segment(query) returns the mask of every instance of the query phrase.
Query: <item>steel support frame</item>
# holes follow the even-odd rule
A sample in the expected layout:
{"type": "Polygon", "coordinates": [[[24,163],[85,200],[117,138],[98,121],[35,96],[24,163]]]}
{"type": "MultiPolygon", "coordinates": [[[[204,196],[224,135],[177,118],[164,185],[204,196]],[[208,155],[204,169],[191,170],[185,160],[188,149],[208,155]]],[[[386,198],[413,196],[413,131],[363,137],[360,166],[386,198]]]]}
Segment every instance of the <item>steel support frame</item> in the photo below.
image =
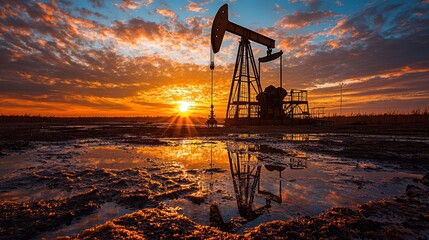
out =
{"type": "Polygon", "coordinates": [[[244,119],[259,118],[259,104],[256,99],[257,95],[262,92],[259,73],[253,53],[249,39],[242,37],[239,44],[239,48],[237,54],[231,86],[227,109],[226,116],[226,121],[244,119]]]}
{"type": "Polygon", "coordinates": [[[251,160],[251,155],[245,153],[233,152],[228,152],[228,156],[230,164],[231,175],[233,181],[234,191],[236,195],[237,206],[241,216],[247,219],[251,219],[255,217],[255,213],[252,209],[255,194],[257,188],[259,184],[261,169],[260,165],[256,166],[249,163],[253,160],[251,160]]]}

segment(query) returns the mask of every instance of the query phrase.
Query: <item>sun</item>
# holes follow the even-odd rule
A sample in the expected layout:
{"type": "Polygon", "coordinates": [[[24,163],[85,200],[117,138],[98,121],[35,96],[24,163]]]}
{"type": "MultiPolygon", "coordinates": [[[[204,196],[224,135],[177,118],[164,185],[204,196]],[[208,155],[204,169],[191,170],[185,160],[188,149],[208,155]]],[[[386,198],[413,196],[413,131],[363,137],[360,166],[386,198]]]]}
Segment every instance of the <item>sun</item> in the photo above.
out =
{"type": "Polygon", "coordinates": [[[181,103],[180,101],[179,110],[181,114],[187,114],[189,111],[189,109],[192,104],[191,102],[186,101],[182,101],[181,103]]]}

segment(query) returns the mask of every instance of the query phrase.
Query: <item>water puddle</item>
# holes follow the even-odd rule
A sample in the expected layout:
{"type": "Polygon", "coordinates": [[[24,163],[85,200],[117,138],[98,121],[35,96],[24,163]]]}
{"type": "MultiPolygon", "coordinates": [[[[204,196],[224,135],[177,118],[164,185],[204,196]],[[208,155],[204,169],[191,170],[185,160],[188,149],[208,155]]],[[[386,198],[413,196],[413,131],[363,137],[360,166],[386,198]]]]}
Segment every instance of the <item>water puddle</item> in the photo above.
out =
{"type": "MultiPolygon", "coordinates": [[[[163,174],[174,176],[179,170],[196,180],[198,188],[196,192],[188,195],[166,200],[167,206],[181,208],[180,212],[198,223],[215,226],[228,231],[239,231],[271,220],[283,220],[306,215],[313,216],[331,207],[348,206],[403,194],[406,186],[422,176],[422,171],[406,172],[397,167],[380,163],[313,153],[302,150],[302,144],[316,144],[325,137],[340,141],[342,137],[307,134],[287,134],[279,136],[266,136],[251,134],[231,134],[226,137],[181,139],[161,139],[167,144],[151,145],[126,143],[114,141],[89,140],[48,144],[41,143],[37,149],[27,153],[0,158],[0,168],[3,174],[19,171],[28,166],[38,169],[59,166],[63,169],[76,171],[89,168],[113,170],[105,176],[113,176],[128,169],[145,169],[150,176],[152,169],[164,169],[166,163],[174,163],[163,174]]],[[[42,236],[48,237],[74,234],[92,226],[112,219],[132,211],[110,201],[92,214],[73,221],[70,225],[42,236]]],[[[4,190],[0,195],[0,201],[26,201],[38,199],[50,199],[54,196],[67,197],[77,193],[79,188],[74,188],[72,192],[64,193],[54,187],[49,189],[41,188],[36,190],[37,195],[29,193],[29,189],[22,187],[12,190],[4,190]]],[[[79,180],[71,179],[69,185],[79,180]]],[[[21,170],[24,175],[30,171],[21,170]]]]}
{"type": "Polygon", "coordinates": [[[224,224],[238,217],[245,218],[240,222],[246,226],[259,224],[263,221],[284,220],[304,215],[315,215],[330,207],[348,206],[403,193],[406,185],[412,183],[412,179],[422,175],[403,172],[377,164],[349,159],[343,159],[315,154],[309,154],[291,147],[288,141],[306,141],[310,139],[317,141],[318,137],[302,136],[289,137],[282,142],[253,143],[260,136],[252,135],[240,135],[241,141],[218,141],[214,139],[189,139],[181,140],[167,139],[169,146],[112,146],[88,149],[78,159],[102,167],[127,168],[131,166],[147,166],[148,162],[152,163],[173,162],[179,163],[199,178],[199,192],[203,195],[201,202],[190,199],[171,200],[167,202],[168,206],[178,206],[182,208],[182,212],[196,222],[207,225],[214,224],[209,217],[218,211],[224,224]],[[101,165],[99,159],[105,162],[101,165]]]}
{"type": "Polygon", "coordinates": [[[35,151],[30,151],[22,153],[17,153],[1,157],[0,158],[0,176],[6,177],[7,176],[13,174],[18,170],[22,168],[28,168],[35,167],[40,165],[40,163],[33,161],[31,161],[32,157],[38,152],[35,151]]]}
{"type": "Polygon", "coordinates": [[[102,204],[100,208],[94,213],[72,221],[70,225],[64,227],[58,230],[44,233],[39,235],[38,238],[43,239],[55,239],[61,236],[71,236],[80,233],[82,230],[94,227],[94,226],[105,223],[108,220],[114,219],[129,213],[133,212],[133,211],[125,208],[117,204],[112,202],[107,202],[109,203],[102,204]]]}

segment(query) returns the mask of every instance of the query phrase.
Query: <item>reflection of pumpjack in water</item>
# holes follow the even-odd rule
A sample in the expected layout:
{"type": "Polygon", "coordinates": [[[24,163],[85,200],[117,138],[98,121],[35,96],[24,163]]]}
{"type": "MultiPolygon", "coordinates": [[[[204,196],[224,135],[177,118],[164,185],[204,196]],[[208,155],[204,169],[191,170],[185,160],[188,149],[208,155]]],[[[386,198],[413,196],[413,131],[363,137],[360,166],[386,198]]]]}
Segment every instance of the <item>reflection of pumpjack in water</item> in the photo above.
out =
{"type": "MultiPolygon", "coordinates": [[[[282,189],[282,181],[279,182],[279,191],[277,195],[268,191],[262,190],[260,188],[260,178],[262,165],[258,164],[258,159],[254,156],[248,153],[232,152],[228,152],[230,167],[237,204],[238,209],[240,216],[246,221],[241,221],[242,224],[252,221],[267,211],[271,206],[272,201],[279,203],[283,202],[282,201],[281,193],[282,189]],[[252,208],[254,200],[256,189],[258,189],[258,194],[263,195],[265,199],[265,205],[256,209],[252,208]]],[[[236,225],[232,222],[225,223],[222,218],[218,205],[212,204],[210,207],[210,221],[211,225],[219,228],[225,231],[231,231],[236,225]]],[[[291,158],[289,165],[291,169],[301,169],[306,168],[306,161],[303,159],[295,158],[291,158]]],[[[265,165],[265,168],[269,171],[279,171],[279,177],[281,180],[281,172],[287,168],[283,166],[265,165]]]]}

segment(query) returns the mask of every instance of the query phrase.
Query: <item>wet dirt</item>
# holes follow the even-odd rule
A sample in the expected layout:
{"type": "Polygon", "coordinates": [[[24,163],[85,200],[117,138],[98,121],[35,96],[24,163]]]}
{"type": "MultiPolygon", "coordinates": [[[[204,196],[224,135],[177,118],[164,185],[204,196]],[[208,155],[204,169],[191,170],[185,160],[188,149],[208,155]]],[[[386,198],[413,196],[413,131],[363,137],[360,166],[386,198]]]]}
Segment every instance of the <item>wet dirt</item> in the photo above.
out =
{"type": "Polygon", "coordinates": [[[176,209],[169,208],[159,209],[148,208],[121,217],[89,229],[75,236],[64,238],[69,239],[95,238],[100,239],[223,239],[427,239],[429,235],[429,201],[427,197],[429,191],[410,185],[405,195],[391,199],[374,202],[370,202],[352,207],[332,208],[315,217],[301,217],[288,221],[274,221],[261,224],[256,227],[247,229],[244,234],[234,234],[221,231],[217,228],[205,226],[193,222],[183,215],[177,213],[176,209]]]}
{"type": "MultiPolygon", "coordinates": [[[[403,219],[401,224],[385,220],[381,221],[383,231],[391,225],[399,236],[428,236],[413,226],[426,226],[428,210],[425,202],[413,209],[408,209],[405,204],[420,198],[426,187],[428,167],[428,151],[429,139],[424,137],[347,134],[235,133],[228,132],[214,136],[183,138],[168,138],[155,136],[138,125],[133,133],[109,130],[109,124],[88,126],[80,125],[53,127],[44,127],[44,133],[27,138],[28,144],[2,148],[0,159],[0,236],[17,239],[42,238],[52,239],[60,236],[89,237],[135,237],[145,238],[160,237],[173,238],[194,237],[235,238],[239,237],[260,238],[262,233],[273,233],[266,236],[295,236],[289,226],[297,226],[296,234],[302,238],[329,238],[382,236],[363,233],[382,234],[376,229],[359,229],[361,225],[372,226],[373,214],[362,214],[359,204],[368,205],[375,215],[383,211],[383,201],[391,203],[406,212],[419,211],[423,215],[414,219],[403,219]],[[345,219],[347,224],[338,223],[338,219],[328,216],[329,211],[345,219]],[[178,228],[168,231],[164,228],[163,223],[171,223],[178,228]],[[395,200],[394,196],[400,196],[408,189],[409,196],[404,196],[395,200]],[[321,235],[307,231],[306,226],[313,231],[319,231],[321,235]],[[142,227],[153,230],[149,232],[141,232],[142,227]],[[349,227],[353,235],[344,235],[349,227]],[[342,210],[356,205],[352,210],[342,210]],[[50,137],[42,139],[45,133],[50,137]]],[[[404,214],[391,208],[391,214],[404,214]]],[[[134,128],[132,124],[124,129],[134,128]]]]}

